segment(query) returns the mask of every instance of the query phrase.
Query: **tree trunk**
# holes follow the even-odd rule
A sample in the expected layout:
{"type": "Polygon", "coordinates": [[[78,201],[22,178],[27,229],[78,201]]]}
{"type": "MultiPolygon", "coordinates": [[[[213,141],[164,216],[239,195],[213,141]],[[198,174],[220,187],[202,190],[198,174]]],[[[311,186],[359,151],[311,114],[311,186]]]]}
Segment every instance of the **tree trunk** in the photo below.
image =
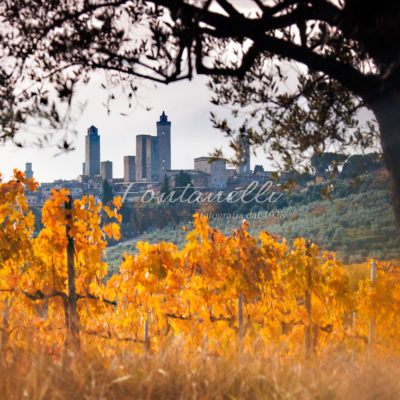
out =
{"type": "Polygon", "coordinates": [[[2,315],[2,326],[0,332],[0,339],[1,337],[0,344],[0,351],[4,354],[8,346],[9,338],[9,328],[8,317],[9,311],[8,307],[6,307],[2,315]]]}
{"type": "Polygon", "coordinates": [[[72,221],[72,199],[69,195],[69,201],[65,203],[66,221],[66,233],[68,242],[67,247],[67,258],[68,280],[68,291],[66,319],[67,323],[67,345],[75,349],[79,349],[80,345],[79,330],[79,316],[77,310],[77,300],[75,282],[74,250],[74,239],[70,235],[70,228],[72,221]]]}
{"type": "Polygon", "coordinates": [[[394,212],[398,227],[400,227],[400,88],[394,87],[387,91],[386,93],[375,100],[371,107],[374,112],[380,127],[381,137],[381,142],[384,159],[390,175],[391,185],[391,195],[394,212]]]}

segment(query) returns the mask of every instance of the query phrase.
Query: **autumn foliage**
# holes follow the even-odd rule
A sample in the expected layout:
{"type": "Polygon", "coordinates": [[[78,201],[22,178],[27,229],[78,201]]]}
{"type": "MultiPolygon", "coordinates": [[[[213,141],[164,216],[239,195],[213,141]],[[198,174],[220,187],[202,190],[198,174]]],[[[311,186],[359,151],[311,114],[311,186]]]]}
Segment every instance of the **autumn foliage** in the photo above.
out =
{"type": "Polygon", "coordinates": [[[0,278],[1,350],[32,347],[32,343],[46,347],[55,355],[67,346],[75,346],[104,353],[156,351],[175,338],[183,341],[185,350],[189,355],[201,347],[211,354],[226,355],[235,350],[268,355],[279,353],[281,357],[315,356],[340,349],[354,356],[369,350],[381,356],[397,353],[399,348],[400,283],[398,267],[387,263],[379,263],[376,284],[369,279],[361,280],[356,290],[350,285],[341,263],[333,253],[321,252],[316,245],[298,238],[291,247],[283,239],[262,231],[259,238],[251,237],[246,222],[228,237],[209,226],[206,218],[194,214],[194,229],[187,233],[187,243],[181,251],[171,243],[152,244],[139,242],[137,255],[124,255],[119,273],[106,280],[108,265],[103,261],[108,237],[119,238],[121,199],[115,198],[112,207],[104,207],[90,196],[71,202],[68,190],[54,191],[42,210],[44,229],[33,238],[34,219],[28,208],[24,192],[36,189],[37,184],[16,170],[13,179],[7,182],[0,181],[0,278]],[[367,343],[371,322],[374,326],[373,343],[367,343]]]}

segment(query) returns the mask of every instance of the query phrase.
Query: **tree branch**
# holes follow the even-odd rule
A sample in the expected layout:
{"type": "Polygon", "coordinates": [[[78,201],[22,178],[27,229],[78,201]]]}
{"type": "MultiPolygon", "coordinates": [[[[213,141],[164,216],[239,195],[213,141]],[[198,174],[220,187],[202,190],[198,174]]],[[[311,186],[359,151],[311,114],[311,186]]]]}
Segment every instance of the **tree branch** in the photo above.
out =
{"type": "Polygon", "coordinates": [[[160,72],[155,69],[149,67],[151,71],[158,74],[165,78],[158,78],[154,76],[139,73],[131,69],[121,67],[117,66],[91,62],[90,65],[93,69],[97,69],[115,71],[134,76],[141,78],[147,79],[156,82],[166,84],[190,78],[189,73],[173,79],[170,77],[160,74],[160,72]]]}
{"type": "Polygon", "coordinates": [[[203,58],[201,46],[201,42],[197,41],[195,49],[196,61],[196,69],[199,74],[204,74],[208,75],[217,74],[236,76],[242,78],[246,72],[250,69],[258,55],[260,51],[259,47],[255,42],[252,45],[244,55],[241,63],[240,67],[236,68],[211,68],[207,67],[202,64],[202,58],[203,58]]]}
{"type": "Polygon", "coordinates": [[[51,293],[45,294],[40,290],[38,290],[34,293],[29,293],[23,290],[21,290],[24,295],[33,301],[42,300],[54,297],[60,297],[65,301],[66,301],[68,297],[65,293],[54,290],[51,293]]]}
{"type": "MultiPolygon", "coordinates": [[[[328,10],[334,14],[338,11],[342,11],[340,9],[331,3],[324,0],[285,0],[287,1],[282,1],[274,6],[270,7],[264,5],[264,14],[270,17],[276,14],[281,12],[290,6],[299,5],[299,4],[303,5],[306,3],[310,3],[316,7],[322,7],[328,10]]],[[[261,0],[255,0],[257,3],[261,0]]]]}
{"type": "MultiPolygon", "coordinates": [[[[373,75],[365,75],[350,65],[338,61],[331,57],[327,57],[314,52],[308,48],[296,45],[285,40],[266,35],[260,36],[256,33],[251,33],[247,36],[252,39],[259,50],[269,52],[281,57],[294,60],[307,66],[312,70],[324,72],[356,94],[366,100],[370,97],[369,88],[379,82],[379,79],[373,75]]],[[[201,74],[211,75],[215,74],[240,77],[246,69],[247,65],[242,63],[238,68],[209,68],[202,64],[202,60],[198,59],[201,52],[197,48],[196,55],[197,72],[201,74]]],[[[247,53],[242,59],[248,63],[253,56],[247,53]]],[[[207,29],[207,33],[216,37],[212,30],[207,29]]],[[[226,36],[230,37],[232,33],[226,36]]],[[[252,46],[251,50],[255,49],[252,46]]]]}
{"type": "Polygon", "coordinates": [[[144,344],[144,340],[132,338],[130,337],[124,337],[112,336],[110,332],[108,332],[105,334],[100,333],[93,330],[84,330],[83,333],[94,336],[99,337],[105,339],[116,339],[117,341],[121,341],[139,343],[144,344]]]}
{"type": "MultiPolygon", "coordinates": [[[[194,319],[191,317],[187,317],[180,315],[170,313],[166,313],[165,316],[171,318],[175,319],[192,321],[203,322],[203,319],[199,318],[200,319],[194,319]]],[[[231,322],[235,320],[235,317],[225,317],[223,316],[219,317],[215,317],[212,315],[210,315],[210,321],[213,322],[222,321],[226,321],[231,322]]]]}
{"type": "MultiPolygon", "coordinates": [[[[240,23],[232,24],[232,18],[179,1],[173,2],[174,8],[168,0],[153,0],[157,4],[163,6],[179,14],[195,20],[197,24],[202,22],[214,28],[199,28],[200,33],[205,33],[215,38],[236,38],[240,40],[247,38],[252,40],[260,50],[272,53],[278,56],[294,60],[303,64],[314,70],[326,73],[352,91],[363,98],[367,97],[370,85],[378,83],[377,79],[372,75],[365,75],[350,65],[338,61],[334,58],[319,54],[306,47],[299,46],[289,41],[266,34],[266,31],[271,31],[283,28],[299,22],[299,20],[321,20],[334,25],[340,15],[341,10],[330,3],[312,0],[307,2],[313,5],[306,7],[307,12],[304,12],[305,3],[302,9],[298,7],[290,13],[281,16],[256,19],[250,19],[243,16],[239,13],[235,13],[235,18],[240,18],[240,23]]],[[[199,43],[196,43],[196,63],[198,73],[207,75],[216,74],[235,76],[241,76],[246,66],[242,64],[237,68],[209,68],[202,63],[202,53],[200,48],[201,44],[201,38],[196,38],[199,43]]],[[[281,7],[293,4],[303,4],[303,1],[289,1],[281,3],[281,7]]],[[[242,58],[247,62],[253,58],[249,55],[242,58]]],[[[220,0],[228,10],[230,3],[220,0]]]]}
{"type": "MultiPolygon", "coordinates": [[[[51,293],[45,294],[40,290],[38,290],[34,293],[28,293],[27,291],[21,290],[24,295],[33,301],[42,300],[54,297],[60,297],[64,300],[68,301],[68,297],[66,293],[55,290],[54,289],[51,293]]],[[[91,299],[99,301],[101,300],[105,303],[116,306],[117,302],[106,299],[102,299],[89,293],[83,295],[77,294],[77,300],[82,299],[91,299]]],[[[0,289],[0,291],[9,291],[11,292],[15,290],[11,289],[0,289]]]]}
{"type": "Polygon", "coordinates": [[[217,2],[231,17],[235,19],[239,19],[243,18],[243,15],[236,10],[227,0],[217,0],[217,2]]]}
{"type": "Polygon", "coordinates": [[[104,303],[112,305],[117,306],[117,302],[116,301],[112,301],[104,298],[100,298],[91,294],[88,293],[84,295],[77,294],[77,300],[84,299],[91,299],[104,302],[104,303]]]}
{"type": "Polygon", "coordinates": [[[294,60],[306,65],[312,70],[324,72],[364,99],[369,93],[370,85],[378,84],[378,78],[372,75],[364,75],[350,65],[342,63],[331,57],[327,57],[316,53],[306,48],[294,44],[287,41],[266,35],[260,39],[253,37],[253,39],[259,41],[259,45],[264,50],[286,58],[294,60]]]}

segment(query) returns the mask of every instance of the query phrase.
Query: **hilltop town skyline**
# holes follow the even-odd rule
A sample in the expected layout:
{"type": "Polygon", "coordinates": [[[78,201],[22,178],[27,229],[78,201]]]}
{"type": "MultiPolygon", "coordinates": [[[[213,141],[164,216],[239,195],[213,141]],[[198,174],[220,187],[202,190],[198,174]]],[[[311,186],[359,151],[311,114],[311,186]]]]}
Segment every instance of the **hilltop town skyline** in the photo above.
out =
{"type": "MultiPolygon", "coordinates": [[[[171,122],[164,110],[156,122],[156,135],[136,135],[136,149],[135,154],[123,155],[124,168],[123,179],[124,183],[136,182],[151,183],[156,185],[164,181],[165,176],[172,177],[184,169],[171,169],[171,122]]],[[[85,140],[85,160],[82,165],[82,172],[77,180],[86,181],[100,176],[104,180],[112,181],[120,178],[113,175],[113,160],[103,160],[101,154],[101,138],[97,128],[93,124],[88,128],[85,140]]],[[[210,157],[202,156],[193,159],[194,167],[188,171],[201,171],[207,174],[210,180],[207,185],[211,187],[225,189],[228,171],[226,160],[219,160],[212,162],[210,157]]],[[[251,157],[250,146],[239,136],[239,142],[242,149],[241,163],[231,170],[240,175],[251,175],[251,157]]],[[[32,163],[26,163],[25,175],[29,177],[33,176],[32,163]]]]}
{"type": "MultiPolygon", "coordinates": [[[[211,191],[238,189],[253,183],[262,184],[271,178],[271,171],[265,171],[261,165],[257,165],[253,173],[250,166],[251,157],[249,144],[245,140],[238,138],[242,151],[240,164],[230,169],[225,159],[212,160],[209,156],[197,157],[193,159],[193,167],[189,169],[171,169],[171,152],[172,122],[168,119],[168,115],[163,111],[156,123],[156,135],[146,135],[140,134],[135,136],[136,148],[135,155],[131,154],[123,156],[124,171],[123,178],[115,176],[113,172],[113,162],[109,160],[104,160],[101,150],[101,136],[97,127],[93,125],[89,126],[85,140],[85,156],[81,172],[76,178],[68,180],[58,179],[51,182],[42,182],[36,191],[26,194],[28,205],[32,207],[41,207],[50,196],[52,190],[64,188],[68,190],[73,198],[79,198],[85,195],[93,195],[96,201],[108,202],[107,197],[111,194],[133,201],[141,199],[149,189],[160,194],[163,186],[183,188],[179,186],[179,177],[189,178],[193,187],[211,191]]],[[[31,162],[26,162],[25,167],[25,174],[29,179],[34,176],[31,162]]]]}
{"type": "MultiPolygon", "coordinates": [[[[14,167],[25,171],[25,163],[31,162],[35,180],[42,182],[48,182],[60,179],[75,179],[82,171],[82,163],[85,157],[85,138],[88,128],[92,125],[96,126],[102,139],[102,160],[109,160],[113,162],[113,173],[115,177],[123,177],[123,156],[136,153],[136,135],[144,134],[155,135],[155,123],[164,109],[173,124],[171,169],[193,169],[193,158],[207,156],[218,147],[229,155],[229,140],[220,132],[213,128],[209,118],[209,112],[216,109],[209,102],[210,93],[205,86],[205,79],[198,78],[189,86],[185,81],[169,86],[149,87],[139,88],[140,104],[127,116],[121,116],[119,112],[125,112],[127,108],[122,102],[116,103],[110,114],[102,104],[102,92],[91,88],[90,93],[83,94],[81,98],[91,98],[83,113],[77,116],[74,128],[78,134],[70,136],[75,150],[62,154],[55,146],[42,149],[32,146],[21,149],[10,144],[0,147],[0,166],[5,176],[10,176],[14,167]],[[148,112],[144,106],[151,108],[148,112]]],[[[256,164],[261,164],[267,169],[273,169],[260,150],[256,157],[252,153],[251,169],[256,164]]],[[[28,127],[25,133],[29,136],[28,127]]]]}

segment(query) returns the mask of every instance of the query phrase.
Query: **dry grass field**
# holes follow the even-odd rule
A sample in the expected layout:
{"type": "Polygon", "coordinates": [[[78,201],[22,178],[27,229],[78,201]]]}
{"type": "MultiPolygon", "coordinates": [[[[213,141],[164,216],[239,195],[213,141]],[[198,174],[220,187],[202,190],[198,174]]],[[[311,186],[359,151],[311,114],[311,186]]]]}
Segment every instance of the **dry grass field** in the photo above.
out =
{"type": "Polygon", "coordinates": [[[400,388],[400,359],[370,360],[364,359],[353,362],[348,356],[337,353],[327,358],[321,356],[318,360],[288,361],[280,360],[279,357],[266,358],[242,354],[232,351],[231,355],[225,358],[214,355],[208,355],[200,348],[197,354],[181,357],[181,347],[176,344],[171,344],[159,353],[138,355],[126,353],[123,357],[107,358],[83,355],[64,354],[55,359],[43,353],[20,352],[2,359],[0,375],[0,398],[6,400],[22,399],[37,400],[79,400],[119,400],[132,399],[139,400],[202,399],[249,399],[253,400],[274,399],[294,399],[298,400],[315,399],[324,399],[390,400],[399,398],[400,388]]]}

